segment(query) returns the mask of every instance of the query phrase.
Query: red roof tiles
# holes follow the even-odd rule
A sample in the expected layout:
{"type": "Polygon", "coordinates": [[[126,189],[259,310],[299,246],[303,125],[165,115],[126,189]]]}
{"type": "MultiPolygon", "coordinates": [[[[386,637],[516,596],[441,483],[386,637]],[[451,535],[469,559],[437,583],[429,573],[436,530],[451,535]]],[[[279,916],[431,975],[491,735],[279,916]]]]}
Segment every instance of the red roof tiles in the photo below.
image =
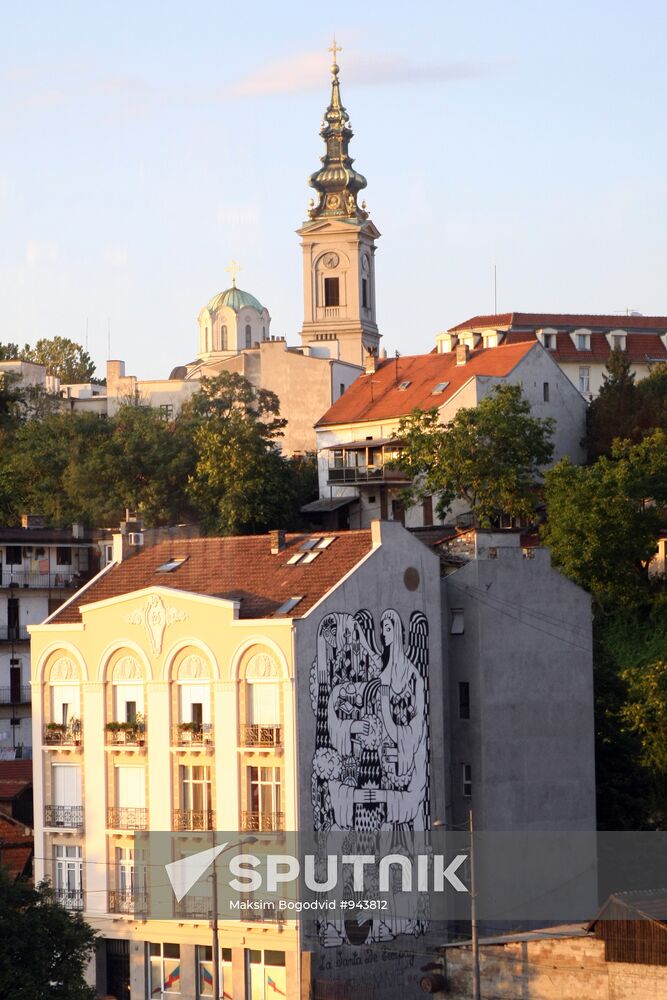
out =
{"type": "Polygon", "coordinates": [[[371,532],[367,530],[339,533],[291,534],[286,536],[286,548],[273,555],[269,535],[238,537],[186,539],[165,541],[113,567],[89,586],[79,591],[72,602],[58,611],[49,622],[58,624],[81,621],[81,606],[126,594],[152,586],[160,586],[188,592],[240,601],[240,619],[271,617],[285,601],[294,596],[303,597],[289,617],[301,617],[371,550],[371,532]],[[289,558],[299,551],[306,538],[334,537],[334,541],[307,564],[288,565],[289,558]],[[185,557],[185,562],[172,572],[156,572],[158,567],[177,557],[185,557]]]}
{"type": "Polygon", "coordinates": [[[456,365],[456,352],[433,353],[383,360],[373,374],[361,375],[324,415],[315,426],[323,426],[402,417],[417,409],[439,408],[474,376],[502,377],[508,375],[534,346],[534,340],[522,343],[472,351],[467,362],[461,365],[456,365]],[[433,390],[441,381],[449,383],[443,392],[434,395],[433,390]],[[400,384],[410,382],[406,389],[401,389],[400,384]]]}
{"type": "Polygon", "coordinates": [[[451,328],[449,332],[455,332],[472,329],[507,329],[521,327],[535,329],[549,326],[557,328],[562,327],[600,329],[607,331],[614,329],[637,330],[648,330],[662,332],[667,332],[667,316],[631,316],[619,314],[604,315],[508,312],[503,314],[475,316],[451,328]]]}

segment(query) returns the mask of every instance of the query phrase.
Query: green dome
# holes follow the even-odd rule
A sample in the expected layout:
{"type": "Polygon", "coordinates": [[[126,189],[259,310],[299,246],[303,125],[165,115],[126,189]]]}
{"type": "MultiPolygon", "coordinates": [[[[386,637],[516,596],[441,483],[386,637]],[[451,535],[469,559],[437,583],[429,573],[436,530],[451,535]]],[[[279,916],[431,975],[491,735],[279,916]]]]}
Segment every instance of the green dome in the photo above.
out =
{"type": "Polygon", "coordinates": [[[214,312],[222,306],[226,306],[232,309],[237,313],[245,307],[251,307],[261,313],[264,309],[261,303],[251,294],[234,286],[213,297],[207,307],[210,312],[214,312]]]}

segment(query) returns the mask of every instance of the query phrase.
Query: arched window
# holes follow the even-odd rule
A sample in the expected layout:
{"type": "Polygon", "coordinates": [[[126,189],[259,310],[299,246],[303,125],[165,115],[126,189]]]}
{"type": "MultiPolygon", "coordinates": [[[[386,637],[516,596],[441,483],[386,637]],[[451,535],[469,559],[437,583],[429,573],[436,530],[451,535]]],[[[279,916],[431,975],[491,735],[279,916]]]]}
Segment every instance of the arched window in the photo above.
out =
{"type": "Polygon", "coordinates": [[[266,340],[266,328],[264,325],[262,328],[262,339],[265,340],[266,340]]]}
{"type": "Polygon", "coordinates": [[[204,336],[204,347],[205,351],[209,351],[209,344],[208,327],[205,327],[204,336]]]}
{"type": "Polygon", "coordinates": [[[221,325],[220,330],[220,339],[221,343],[220,348],[223,352],[224,351],[228,350],[228,342],[227,325],[221,325]]]}
{"type": "Polygon", "coordinates": [[[249,349],[252,345],[252,333],[250,324],[246,324],[245,329],[245,347],[249,349]]]}

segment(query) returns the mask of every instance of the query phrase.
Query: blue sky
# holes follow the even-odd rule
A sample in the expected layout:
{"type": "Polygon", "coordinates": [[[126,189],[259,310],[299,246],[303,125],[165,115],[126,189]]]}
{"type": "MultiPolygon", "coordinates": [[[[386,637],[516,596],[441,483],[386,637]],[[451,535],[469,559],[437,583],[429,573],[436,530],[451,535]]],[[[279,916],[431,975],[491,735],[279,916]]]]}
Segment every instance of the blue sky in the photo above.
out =
{"type": "Polygon", "coordinates": [[[430,349],[436,332],[493,307],[493,265],[498,265],[498,309],[666,313],[667,191],[664,48],[667,6],[657,2],[489,2],[337,3],[334,10],[309,3],[70,2],[5,4],[0,39],[0,341],[30,342],[58,334],[85,341],[101,370],[107,355],[107,327],[111,328],[111,355],[126,360],[127,372],[154,379],[194,357],[197,343],[196,316],[201,306],[230,282],[224,268],[232,257],[243,265],[238,284],[257,296],[272,312],[272,331],[297,344],[302,298],[300,247],[294,230],[302,223],[311,192],[306,183],[322,152],[318,128],[328,97],[328,48],[334,30],[339,40],[342,92],[356,134],[350,149],[369,184],[364,197],[382,234],[377,257],[378,317],[387,350],[408,353],[430,349]]]}

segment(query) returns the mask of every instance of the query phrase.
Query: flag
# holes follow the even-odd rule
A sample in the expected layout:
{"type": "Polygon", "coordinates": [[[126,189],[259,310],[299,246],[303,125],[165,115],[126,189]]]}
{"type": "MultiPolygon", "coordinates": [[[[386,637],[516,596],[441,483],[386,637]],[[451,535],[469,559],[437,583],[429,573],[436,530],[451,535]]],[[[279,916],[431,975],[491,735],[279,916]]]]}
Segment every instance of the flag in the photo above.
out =
{"type": "Polygon", "coordinates": [[[278,994],[281,996],[287,996],[282,990],[281,991],[275,982],[270,975],[267,975],[267,985],[278,994]]]}
{"type": "Polygon", "coordinates": [[[213,977],[212,973],[206,966],[202,966],[202,980],[204,984],[209,985],[213,985],[213,977]]]}
{"type": "Polygon", "coordinates": [[[165,981],[163,988],[164,991],[168,990],[179,982],[180,978],[180,964],[174,968],[173,972],[169,975],[165,981]]]}

